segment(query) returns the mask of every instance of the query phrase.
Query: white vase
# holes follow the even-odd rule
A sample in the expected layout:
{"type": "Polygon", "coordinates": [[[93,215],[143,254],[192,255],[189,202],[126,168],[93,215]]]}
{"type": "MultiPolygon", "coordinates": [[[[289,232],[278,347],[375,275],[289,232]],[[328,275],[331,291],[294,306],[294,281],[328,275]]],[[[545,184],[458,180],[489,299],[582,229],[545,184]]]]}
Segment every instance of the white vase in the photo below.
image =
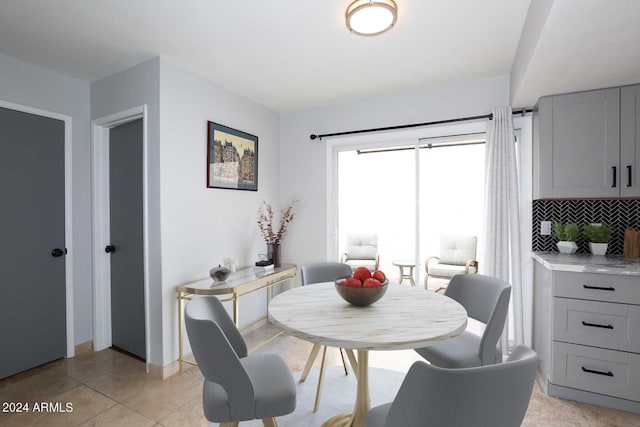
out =
{"type": "Polygon", "coordinates": [[[597,243],[589,242],[589,244],[590,250],[593,255],[597,255],[601,256],[605,255],[608,247],[608,243],[597,243]]]}
{"type": "Polygon", "coordinates": [[[578,248],[576,243],[572,241],[560,241],[557,243],[557,247],[560,253],[567,254],[572,254],[576,252],[578,248]]]}

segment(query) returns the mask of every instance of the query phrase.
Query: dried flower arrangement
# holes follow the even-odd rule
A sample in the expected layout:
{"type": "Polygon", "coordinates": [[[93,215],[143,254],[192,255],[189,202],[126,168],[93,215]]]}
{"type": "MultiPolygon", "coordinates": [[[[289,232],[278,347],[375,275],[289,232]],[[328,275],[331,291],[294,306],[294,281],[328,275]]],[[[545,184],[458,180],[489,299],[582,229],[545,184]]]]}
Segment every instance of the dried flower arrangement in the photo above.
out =
{"type": "Polygon", "coordinates": [[[287,231],[288,224],[294,219],[293,207],[294,203],[293,201],[286,210],[282,214],[278,231],[274,233],[273,222],[274,213],[271,204],[263,201],[262,205],[258,211],[258,221],[257,221],[260,232],[268,245],[277,245],[281,243],[287,231]]]}

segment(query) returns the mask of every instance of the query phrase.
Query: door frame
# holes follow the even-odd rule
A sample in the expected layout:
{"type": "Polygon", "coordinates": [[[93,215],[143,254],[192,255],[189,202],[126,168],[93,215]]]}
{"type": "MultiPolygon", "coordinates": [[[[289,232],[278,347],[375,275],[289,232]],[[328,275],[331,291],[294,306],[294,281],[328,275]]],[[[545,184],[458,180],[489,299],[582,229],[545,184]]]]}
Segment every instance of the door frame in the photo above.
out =
{"type": "Polygon", "coordinates": [[[67,250],[65,257],[66,321],[66,357],[70,358],[75,356],[75,349],[74,312],[73,283],[73,245],[72,241],[73,233],[72,188],[72,117],[67,115],[62,114],[5,101],[0,99],[0,107],[63,121],[64,125],[64,167],[65,171],[64,184],[65,200],[64,204],[65,208],[65,247],[67,250]]]}
{"type": "MultiPolygon", "coordinates": [[[[420,138],[440,138],[444,139],[461,135],[485,133],[487,128],[487,119],[480,119],[465,122],[426,127],[375,133],[361,134],[332,138],[327,141],[326,148],[325,166],[327,171],[327,197],[326,201],[327,233],[326,256],[328,260],[335,260],[339,253],[338,193],[339,189],[338,162],[338,152],[343,151],[349,151],[361,149],[387,148],[397,146],[413,146],[416,151],[415,166],[416,173],[415,190],[416,203],[415,208],[415,235],[420,236],[420,172],[418,151],[421,144],[420,138]]],[[[420,241],[416,238],[413,251],[416,262],[420,261],[420,241]]],[[[416,263],[414,271],[418,273],[420,265],[416,263]]]]}
{"type": "Polygon", "coordinates": [[[105,254],[104,248],[110,241],[109,152],[109,129],[139,119],[143,119],[143,165],[143,251],[145,330],[145,353],[146,367],[148,373],[150,360],[149,273],[149,255],[148,184],[148,134],[147,127],[148,121],[147,108],[146,104],[123,111],[92,120],[92,167],[93,189],[92,206],[93,228],[93,255],[94,309],[94,349],[98,351],[110,347],[112,343],[111,316],[111,271],[109,259],[105,254]]]}

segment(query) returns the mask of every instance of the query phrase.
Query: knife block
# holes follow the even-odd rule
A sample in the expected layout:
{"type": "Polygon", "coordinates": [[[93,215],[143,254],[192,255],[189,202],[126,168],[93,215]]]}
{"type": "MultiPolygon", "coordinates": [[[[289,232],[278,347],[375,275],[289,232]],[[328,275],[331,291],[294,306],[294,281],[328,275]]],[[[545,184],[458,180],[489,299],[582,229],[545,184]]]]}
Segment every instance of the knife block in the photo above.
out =
{"type": "Polygon", "coordinates": [[[624,233],[624,241],[623,254],[624,258],[640,258],[640,232],[634,229],[627,228],[624,233]]]}

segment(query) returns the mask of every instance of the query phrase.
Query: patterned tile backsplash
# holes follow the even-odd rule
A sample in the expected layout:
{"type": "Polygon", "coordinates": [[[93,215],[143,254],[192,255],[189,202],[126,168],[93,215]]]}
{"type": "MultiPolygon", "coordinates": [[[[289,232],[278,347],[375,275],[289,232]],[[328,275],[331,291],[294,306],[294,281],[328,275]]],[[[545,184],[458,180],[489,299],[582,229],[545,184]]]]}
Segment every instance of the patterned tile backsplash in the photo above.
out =
{"type": "MultiPolygon", "coordinates": [[[[589,223],[604,223],[614,228],[607,254],[623,254],[624,230],[629,227],[640,231],[640,199],[634,199],[590,199],[588,200],[534,200],[532,204],[533,229],[532,246],[532,251],[557,251],[555,244],[557,240],[553,235],[547,236],[540,235],[540,221],[548,221],[573,222],[582,225],[589,223]]],[[[589,253],[588,242],[582,236],[577,242],[579,253],[589,253]]]]}

